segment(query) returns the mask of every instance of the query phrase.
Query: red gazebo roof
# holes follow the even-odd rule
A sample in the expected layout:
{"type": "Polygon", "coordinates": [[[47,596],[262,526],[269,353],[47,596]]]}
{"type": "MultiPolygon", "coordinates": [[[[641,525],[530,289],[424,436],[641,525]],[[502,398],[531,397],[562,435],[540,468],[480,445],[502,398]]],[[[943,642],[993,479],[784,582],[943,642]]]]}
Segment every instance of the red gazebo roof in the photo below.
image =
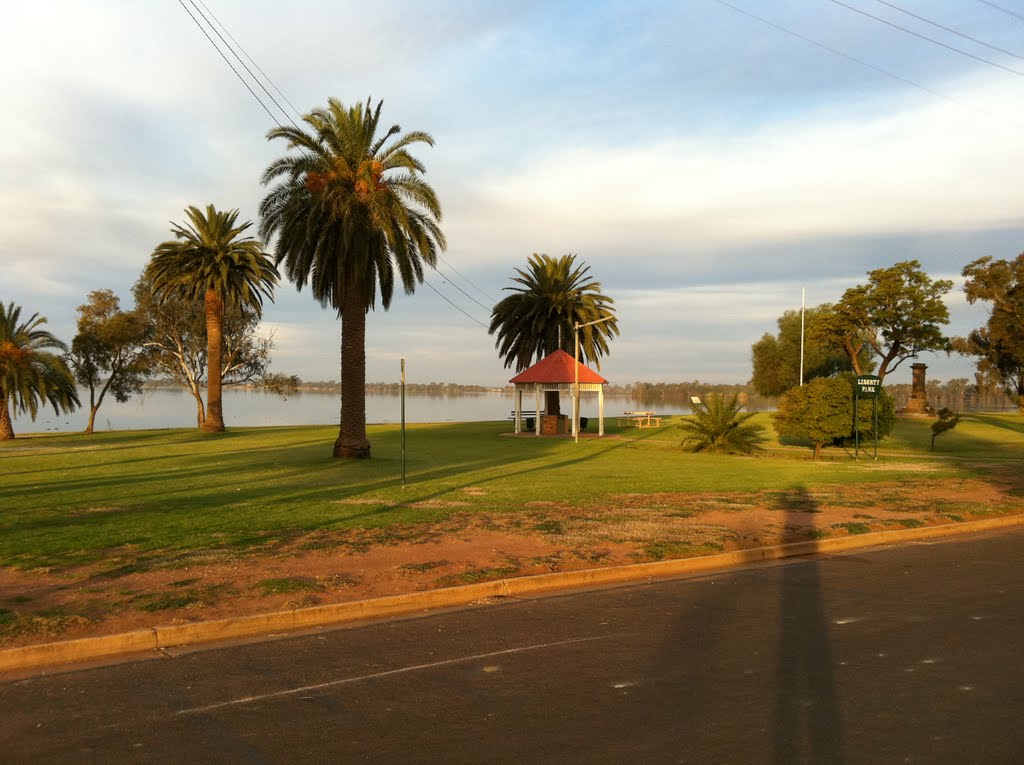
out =
{"type": "MultiPolygon", "coordinates": [[[[575,383],[574,368],[575,362],[574,358],[564,351],[559,349],[508,381],[513,384],[524,383],[575,383]]],[[[579,368],[579,383],[585,383],[606,384],[608,381],[597,373],[580,363],[579,368]]]]}

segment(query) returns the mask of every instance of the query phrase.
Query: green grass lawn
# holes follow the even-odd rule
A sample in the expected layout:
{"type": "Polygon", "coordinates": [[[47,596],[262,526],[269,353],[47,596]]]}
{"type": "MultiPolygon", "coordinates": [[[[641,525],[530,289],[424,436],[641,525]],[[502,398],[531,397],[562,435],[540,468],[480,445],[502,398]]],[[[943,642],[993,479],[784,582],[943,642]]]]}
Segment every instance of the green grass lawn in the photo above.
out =
{"type": "MultiPolygon", "coordinates": [[[[502,436],[511,426],[508,422],[418,425],[408,427],[407,486],[401,487],[400,433],[396,425],[369,427],[374,456],[370,461],[337,461],[329,458],[336,427],[241,428],[213,436],[189,430],[137,431],[23,437],[0,445],[0,566],[61,568],[106,561],[123,563],[125,552],[171,558],[177,554],[224,550],[254,550],[316,530],[374,528],[443,520],[456,513],[518,513],[530,501],[585,508],[620,494],[675,492],[745,492],[840,484],[863,484],[918,479],[913,462],[927,460],[938,467],[928,474],[933,478],[984,475],[987,462],[1024,458],[1024,420],[1015,415],[971,415],[954,431],[938,439],[936,452],[928,452],[930,420],[901,420],[892,438],[882,443],[879,460],[853,460],[845,450],[826,450],[826,459],[812,463],[809,449],[778,445],[773,434],[762,456],[742,457],[690,454],[680,450],[679,417],[669,418],[661,428],[621,430],[622,438],[573,440],[502,436]]],[[[757,420],[770,427],[770,417],[760,414],[757,420]]],[[[609,435],[618,432],[612,419],[609,435]]]]}

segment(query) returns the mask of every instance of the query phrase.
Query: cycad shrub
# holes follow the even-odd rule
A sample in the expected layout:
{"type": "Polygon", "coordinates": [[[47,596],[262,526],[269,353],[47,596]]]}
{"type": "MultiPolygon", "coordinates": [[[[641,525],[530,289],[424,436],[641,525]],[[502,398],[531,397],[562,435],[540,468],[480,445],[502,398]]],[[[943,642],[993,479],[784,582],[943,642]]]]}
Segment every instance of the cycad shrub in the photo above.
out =
{"type": "Polygon", "coordinates": [[[704,406],[697,405],[692,419],[685,421],[681,426],[685,434],[681,446],[689,451],[701,452],[736,453],[749,454],[761,449],[760,445],[764,440],[764,426],[747,422],[755,413],[739,411],[743,408],[738,393],[727,399],[723,394],[713,393],[706,397],[704,406]]]}

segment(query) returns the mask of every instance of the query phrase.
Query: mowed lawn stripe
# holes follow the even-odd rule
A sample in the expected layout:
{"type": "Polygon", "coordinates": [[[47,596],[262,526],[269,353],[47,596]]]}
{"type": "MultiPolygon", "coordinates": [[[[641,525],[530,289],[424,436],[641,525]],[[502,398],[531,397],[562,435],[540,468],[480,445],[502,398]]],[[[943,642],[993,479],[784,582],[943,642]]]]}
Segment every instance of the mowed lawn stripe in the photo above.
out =
{"type": "MultiPolygon", "coordinates": [[[[397,425],[370,426],[375,458],[368,461],[340,461],[329,458],[334,427],[240,428],[214,435],[185,430],[108,432],[90,436],[62,434],[25,437],[0,445],[0,508],[0,565],[57,568],[123,557],[127,547],[144,553],[256,548],[320,529],[382,528],[394,524],[432,523],[463,512],[516,513],[535,502],[584,509],[619,495],[676,492],[752,492],[805,486],[860,485],[869,493],[873,484],[988,475],[988,468],[971,460],[1016,460],[1024,456],[1024,428],[1016,415],[972,415],[953,432],[940,438],[935,453],[928,453],[930,420],[900,420],[893,438],[882,443],[882,459],[853,461],[843,449],[826,450],[827,459],[811,463],[809,450],[768,441],[766,453],[752,458],[683,453],[677,424],[647,431],[623,430],[619,438],[572,440],[506,437],[508,422],[414,425],[408,427],[407,487],[401,487],[400,433],[397,425]]],[[[756,419],[770,426],[768,414],[756,419]]]]}

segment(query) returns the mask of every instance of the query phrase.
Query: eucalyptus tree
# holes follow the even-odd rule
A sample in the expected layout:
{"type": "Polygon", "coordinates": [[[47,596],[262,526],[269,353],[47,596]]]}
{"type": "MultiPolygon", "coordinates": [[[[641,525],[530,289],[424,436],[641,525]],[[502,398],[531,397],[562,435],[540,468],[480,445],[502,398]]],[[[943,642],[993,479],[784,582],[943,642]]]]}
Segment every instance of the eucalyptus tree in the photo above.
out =
{"type": "Polygon", "coordinates": [[[96,415],[108,392],[119,402],[124,402],[142,390],[149,367],[145,344],[148,336],[146,319],[136,311],[121,311],[118,297],[109,289],[91,291],[86,302],[78,307],[77,333],[74,338],[67,358],[77,381],[89,392],[89,415],[84,433],[93,434],[96,415]]]}
{"type": "Polygon", "coordinates": [[[339,433],[332,452],[336,458],[368,458],[372,449],[366,434],[365,399],[366,358],[365,339],[367,313],[379,303],[386,311],[390,306],[397,277],[407,295],[424,279],[424,263],[432,268],[447,243],[439,225],[443,213],[434,189],[421,178],[426,168],[409,150],[416,144],[434,145],[433,137],[422,131],[403,132],[398,124],[380,131],[382,102],[347,106],[332,97],[325,108],[315,109],[303,117],[305,128],[284,126],[270,130],[268,140],[286,140],[288,153],[272,162],[263,173],[262,184],[272,186],[260,204],[261,234],[268,241],[275,236],[274,257],[300,292],[308,283],[313,299],[336,310],[341,322],[341,404],[339,433]]]}
{"type": "Polygon", "coordinates": [[[207,205],[205,212],[192,205],[185,210],[188,221],[184,224],[171,224],[175,239],[163,242],[154,249],[145,273],[158,300],[178,298],[184,300],[202,299],[204,303],[207,344],[207,402],[205,418],[200,427],[205,432],[223,432],[222,383],[223,326],[226,306],[247,308],[260,317],[263,297],[271,298],[280,275],[258,240],[243,234],[253,223],[236,224],[239,210],[217,211],[213,205],[207,205]]]}
{"type": "Polygon", "coordinates": [[[876,375],[882,379],[908,359],[915,358],[922,352],[951,351],[951,340],[942,333],[942,326],[949,324],[949,311],[942,298],[954,286],[951,280],[933,280],[923,272],[919,260],[898,262],[889,268],[876,269],[868,273],[869,283],[849,288],[832,309],[821,316],[812,336],[818,341],[832,344],[845,350],[857,375],[870,371],[862,362],[865,350],[870,357],[880,359],[876,375]]]}
{"type": "MultiPolygon", "coordinates": [[[[197,427],[201,429],[206,419],[206,408],[203,396],[209,365],[204,299],[185,300],[177,297],[156,298],[150,281],[144,272],[133,288],[137,314],[144,319],[146,326],[146,362],[151,374],[162,381],[175,383],[188,392],[195,402],[197,427]]],[[[297,378],[269,372],[274,345],[273,332],[258,336],[260,317],[252,307],[230,304],[225,306],[222,328],[221,380],[223,385],[254,385],[285,397],[297,388],[297,378]]]]}
{"type": "MultiPolygon", "coordinates": [[[[505,367],[513,367],[518,373],[558,349],[574,354],[575,326],[580,325],[580,353],[583,361],[600,368],[600,357],[608,354],[608,342],[620,333],[613,309],[614,300],[601,291],[602,284],[589,276],[589,266],[577,262],[575,253],[555,258],[542,253],[529,256],[526,270],[517,268],[513,286],[504,288],[512,293],[497,303],[492,311],[489,334],[497,334],[496,347],[503,358],[505,367]],[[596,321],[602,322],[583,326],[596,321]]],[[[548,414],[560,414],[558,391],[547,391],[544,404],[548,414]]]]}
{"type": "Polygon", "coordinates": [[[71,412],[80,405],[73,377],[63,357],[68,348],[50,332],[41,328],[47,320],[36,313],[23,322],[21,318],[21,307],[12,302],[5,306],[0,302],[0,440],[10,440],[14,438],[12,414],[29,414],[35,421],[40,404],[50,404],[56,414],[71,412]]]}
{"type": "Polygon", "coordinates": [[[969,263],[961,272],[965,279],[964,289],[968,303],[984,302],[989,308],[988,320],[985,325],[970,332],[966,338],[959,338],[954,342],[959,352],[977,356],[977,370],[985,380],[998,385],[1017,403],[1019,413],[1024,414],[1024,253],[1009,261],[983,257],[969,263]]]}
{"type": "MultiPolygon", "coordinates": [[[[801,315],[799,310],[787,310],[777,319],[778,335],[766,333],[752,347],[753,371],[751,381],[758,394],[765,396],[778,396],[801,384],[801,315]]],[[[821,340],[818,327],[823,317],[827,317],[833,308],[829,303],[805,309],[803,320],[803,382],[842,371],[852,370],[853,364],[845,349],[821,340]]],[[[864,346],[858,350],[858,363],[863,372],[873,369],[868,347],[864,346]]]]}

